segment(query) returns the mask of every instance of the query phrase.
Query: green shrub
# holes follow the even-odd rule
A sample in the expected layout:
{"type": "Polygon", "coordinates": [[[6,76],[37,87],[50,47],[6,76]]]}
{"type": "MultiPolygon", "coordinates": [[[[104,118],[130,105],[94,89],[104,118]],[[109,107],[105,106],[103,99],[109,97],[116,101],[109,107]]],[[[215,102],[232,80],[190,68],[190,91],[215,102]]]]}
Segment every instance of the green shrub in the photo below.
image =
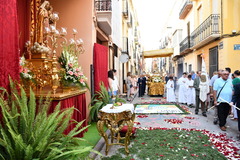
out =
{"type": "MultiPolygon", "coordinates": [[[[97,116],[99,111],[100,110],[105,106],[110,103],[110,98],[111,98],[108,93],[108,91],[103,82],[100,82],[100,91],[97,91],[95,95],[93,97],[90,104],[91,105],[90,110],[90,115],[91,121],[97,122],[96,121],[98,120],[97,116]]],[[[115,100],[115,102],[119,102],[126,103],[126,101],[125,100],[120,98],[117,96],[115,100]]]]}
{"type": "Polygon", "coordinates": [[[74,107],[61,110],[59,103],[52,114],[48,112],[51,104],[50,98],[42,99],[41,97],[37,105],[36,103],[36,99],[33,91],[30,89],[29,100],[23,88],[16,89],[16,87],[11,80],[11,91],[8,93],[4,88],[2,94],[0,94],[0,108],[2,112],[2,118],[0,126],[0,159],[5,160],[69,160],[79,160],[87,152],[92,151],[92,146],[81,146],[80,143],[83,139],[74,136],[80,133],[88,127],[81,127],[83,121],[76,124],[76,127],[67,135],[63,134],[64,130],[66,130],[71,120],[72,115],[74,111],[74,107]]]}

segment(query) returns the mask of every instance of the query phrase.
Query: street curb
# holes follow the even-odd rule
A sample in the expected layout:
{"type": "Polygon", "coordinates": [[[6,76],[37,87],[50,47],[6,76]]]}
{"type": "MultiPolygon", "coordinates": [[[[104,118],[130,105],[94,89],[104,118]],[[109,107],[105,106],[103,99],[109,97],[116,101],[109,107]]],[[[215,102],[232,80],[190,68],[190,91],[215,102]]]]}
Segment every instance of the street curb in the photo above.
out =
{"type": "MultiPolygon", "coordinates": [[[[101,137],[101,138],[98,142],[93,149],[96,151],[101,152],[101,151],[103,148],[105,144],[105,141],[103,137],[101,137]]],[[[89,156],[91,159],[95,159],[98,155],[97,153],[91,152],[89,155],[89,156]]],[[[110,130],[107,130],[106,132],[107,136],[108,138],[110,134],[110,130]]]]}

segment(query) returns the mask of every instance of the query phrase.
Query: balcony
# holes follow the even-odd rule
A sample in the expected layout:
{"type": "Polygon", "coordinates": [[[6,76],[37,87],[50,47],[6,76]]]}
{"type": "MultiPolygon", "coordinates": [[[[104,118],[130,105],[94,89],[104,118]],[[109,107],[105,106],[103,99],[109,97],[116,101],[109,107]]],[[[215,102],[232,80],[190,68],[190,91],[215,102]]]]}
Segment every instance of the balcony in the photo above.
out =
{"type": "Polygon", "coordinates": [[[123,10],[122,12],[124,17],[127,18],[128,18],[128,1],[126,0],[124,0],[122,1],[123,5],[122,11],[123,10]]]}
{"type": "Polygon", "coordinates": [[[192,1],[188,0],[186,0],[185,4],[184,4],[182,9],[181,10],[179,14],[179,19],[184,19],[187,15],[193,6],[193,5],[192,1]]]}
{"type": "Polygon", "coordinates": [[[187,36],[180,44],[180,55],[183,55],[188,53],[192,51],[190,48],[191,46],[191,41],[190,36],[187,36]]]}
{"type": "Polygon", "coordinates": [[[110,35],[111,35],[112,29],[111,25],[112,13],[112,4],[111,0],[97,0],[99,1],[95,1],[95,8],[97,12],[97,22],[99,27],[107,36],[110,35]]]}
{"type": "Polygon", "coordinates": [[[128,38],[127,37],[123,37],[122,40],[122,53],[128,54],[129,53],[128,46],[128,38]]]}
{"type": "Polygon", "coordinates": [[[191,49],[195,49],[199,48],[216,39],[220,37],[220,28],[219,30],[220,24],[220,18],[219,14],[212,14],[200,25],[191,33],[191,49]]]}

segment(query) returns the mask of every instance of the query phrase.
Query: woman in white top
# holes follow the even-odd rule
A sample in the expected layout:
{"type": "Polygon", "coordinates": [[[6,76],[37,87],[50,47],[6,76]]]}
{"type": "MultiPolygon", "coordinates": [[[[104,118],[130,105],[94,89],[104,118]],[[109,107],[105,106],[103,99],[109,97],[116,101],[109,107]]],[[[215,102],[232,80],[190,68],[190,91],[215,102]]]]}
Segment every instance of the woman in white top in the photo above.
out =
{"type": "Polygon", "coordinates": [[[117,91],[115,91],[113,90],[114,82],[114,78],[113,71],[111,70],[109,71],[108,72],[108,92],[110,97],[115,96],[117,95],[117,91]]]}
{"type": "Polygon", "coordinates": [[[113,71],[114,77],[113,87],[113,91],[117,93],[115,94],[120,94],[120,89],[117,76],[117,72],[114,68],[112,71],[113,71]]]}

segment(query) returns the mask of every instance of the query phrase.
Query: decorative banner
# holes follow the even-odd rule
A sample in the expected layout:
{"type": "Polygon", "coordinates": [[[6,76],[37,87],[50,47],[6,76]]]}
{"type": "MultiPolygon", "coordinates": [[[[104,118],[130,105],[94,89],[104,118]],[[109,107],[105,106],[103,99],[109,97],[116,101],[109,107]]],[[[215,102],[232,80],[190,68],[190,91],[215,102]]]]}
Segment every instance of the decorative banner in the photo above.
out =
{"type": "Polygon", "coordinates": [[[201,74],[199,87],[200,89],[200,93],[199,97],[201,101],[205,102],[207,99],[207,95],[209,92],[209,80],[208,75],[206,69],[206,65],[203,57],[202,59],[202,72],[201,74]]]}

